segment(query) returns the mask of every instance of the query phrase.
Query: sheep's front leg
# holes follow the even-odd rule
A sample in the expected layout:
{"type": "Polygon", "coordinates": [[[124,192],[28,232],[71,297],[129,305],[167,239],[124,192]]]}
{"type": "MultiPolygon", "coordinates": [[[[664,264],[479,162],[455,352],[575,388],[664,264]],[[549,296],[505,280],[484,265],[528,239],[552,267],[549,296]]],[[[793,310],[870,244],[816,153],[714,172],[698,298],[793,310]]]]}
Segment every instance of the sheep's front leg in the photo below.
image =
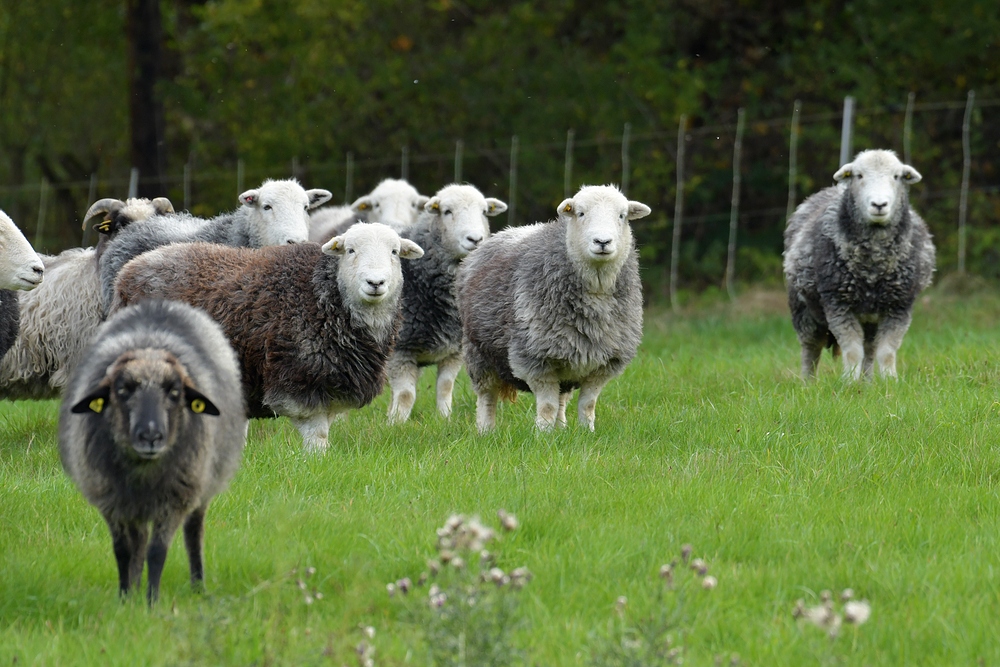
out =
{"type": "Polygon", "coordinates": [[[192,586],[195,590],[202,590],[204,580],[203,557],[203,546],[204,518],[207,506],[197,508],[185,521],[183,528],[185,544],[188,556],[191,582],[192,586]]]}
{"type": "Polygon", "coordinates": [[[559,407],[557,419],[557,425],[560,427],[566,427],[567,425],[566,408],[572,396],[572,390],[564,393],[560,393],[559,398],[559,407]]]}
{"type": "Polygon", "coordinates": [[[170,514],[154,522],[152,537],[150,541],[147,555],[148,575],[147,600],[150,606],[158,600],[159,590],[162,573],[168,551],[174,535],[182,518],[180,514],[170,514]]]}
{"type": "Polygon", "coordinates": [[[537,428],[544,431],[552,430],[556,424],[559,412],[560,392],[559,381],[547,379],[534,379],[527,382],[536,399],[536,418],[535,423],[537,428]]]}
{"type": "Polygon", "coordinates": [[[822,342],[811,341],[801,342],[801,372],[803,380],[809,380],[815,377],[816,371],[823,347],[822,342]]]}
{"type": "Polygon", "coordinates": [[[856,380],[860,379],[864,360],[864,336],[861,324],[853,314],[842,310],[826,312],[829,329],[835,337],[842,351],[844,367],[844,377],[856,380]]]}
{"type": "Polygon", "coordinates": [[[325,451],[328,447],[330,421],[326,411],[309,414],[290,416],[292,422],[302,436],[304,449],[307,453],[319,453],[325,451]]]}
{"type": "Polygon", "coordinates": [[[438,411],[444,418],[449,418],[452,410],[452,401],[454,384],[461,368],[462,360],[460,355],[455,355],[445,359],[438,363],[436,389],[438,411]]]}
{"type": "Polygon", "coordinates": [[[581,386],[578,402],[578,417],[580,425],[586,425],[590,431],[595,431],[595,425],[596,405],[599,394],[610,378],[601,376],[603,377],[592,377],[585,379],[581,386]]]}
{"type": "Polygon", "coordinates": [[[492,430],[495,426],[497,404],[499,397],[499,389],[495,382],[484,386],[474,387],[477,395],[476,410],[476,419],[477,429],[479,433],[484,433],[492,430]]]}
{"type": "Polygon", "coordinates": [[[419,369],[415,360],[394,355],[389,361],[387,368],[387,372],[392,395],[388,413],[389,423],[407,422],[416,399],[416,388],[419,375],[419,369]]]}
{"type": "Polygon", "coordinates": [[[897,352],[902,343],[903,338],[911,323],[910,313],[891,318],[887,318],[880,322],[875,339],[875,356],[882,376],[896,378],[897,374],[896,368],[897,352]]]}
{"type": "Polygon", "coordinates": [[[126,595],[131,587],[138,586],[141,581],[142,573],[146,555],[146,544],[148,537],[148,527],[144,524],[129,524],[117,523],[113,524],[109,522],[113,543],[113,549],[119,573],[119,592],[122,596],[126,595]]]}

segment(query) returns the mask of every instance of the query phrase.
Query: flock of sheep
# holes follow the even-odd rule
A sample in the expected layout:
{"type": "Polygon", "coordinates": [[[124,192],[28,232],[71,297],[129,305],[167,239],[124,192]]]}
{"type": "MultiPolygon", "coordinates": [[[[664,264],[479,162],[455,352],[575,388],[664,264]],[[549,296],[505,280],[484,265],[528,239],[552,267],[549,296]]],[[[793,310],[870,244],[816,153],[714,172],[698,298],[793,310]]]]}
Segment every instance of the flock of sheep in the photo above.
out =
{"type": "MultiPolygon", "coordinates": [[[[176,529],[182,526],[194,586],[202,583],[202,530],[206,507],[236,471],[251,417],[287,416],[300,432],[306,452],[326,450],[331,421],[370,402],[390,384],[389,421],[406,422],[413,408],[420,368],[437,366],[436,403],[441,416],[450,417],[454,383],[464,360],[477,397],[476,422],[480,432],[494,428],[498,401],[526,390],[536,395],[536,426],[543,430],[566,425],[567,403],[578,387],[578,422],[593,431],[598,394],[635,357],[642,335],[642,292],[630,222],[650,214],[649,206],[628,199],[614,186],[587,186],[558,205],[555,220],[490,234],[488,218],[505,212],[506,204],[467,184],[450,184],[428,198],[404,181],[388,179],[349,207],[323,207],[332,194],[290,181],[269,181],[239,196],[240,208],[208,220],[176,212],[167,199],[100,200],[86,214],[100,234],[96,247],[39,259],[7,216],[0,214],[0,356],[0,398],[62,397],[58,444],[64,468],[110,526],[122,594],[140,583],[144,563],[148,563],[148,598],[155,601],[166,553],[176,529]]],[[[840,345],[848,377],[870,374],[875,360],[885,375],[895,375],[895,360],[917,293],[929,284],[935,255],[926,226],[908,204],[907,188],[921,176],[888,151],[865,151],[833,176],[837,184],[807,199],[788,221],[784,267],[793,322],[802,345],[802,375],[811,377],[823,346],[840,345]]]]}

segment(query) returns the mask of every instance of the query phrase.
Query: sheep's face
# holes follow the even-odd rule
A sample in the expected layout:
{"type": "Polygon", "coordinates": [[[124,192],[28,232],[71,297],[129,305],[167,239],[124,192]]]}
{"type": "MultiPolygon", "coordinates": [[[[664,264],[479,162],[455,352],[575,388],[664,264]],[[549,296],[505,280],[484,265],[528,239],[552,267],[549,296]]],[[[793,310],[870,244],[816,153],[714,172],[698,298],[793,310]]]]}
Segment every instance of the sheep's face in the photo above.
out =
{"type": "Polygon", "coordinates": [[[360,219],[369,222],[379,222],[389,226],[398,232],[405,230],[413,224],[429,198],[419,194],[417,190],[405,180],[385,179],[369,194],[357,199],[350,207],[360,219]]]}
{"type": "Polygon", "coordinates": [[[0,289],[27,290],[35,289],[42,281],[44,274],[44,267],[41,260],[32,248],[28,241],[9,217],[0,210],[0,289]]]}
{"type": "Polygon", "coordinates": [[[175,356],[163,350],[145,349],[124,353],[110,366],[104,379],[71,409],[73,413],[100,413],[109,421],[116,444],[129,459],[154,460],[164,455],[176,443],[178,430],[188,417],[187,413],[216,415],[220,413],[211,401],[195,388],[175,356]]]}
{"type": "Polygon", "coordinates": [[[424,209],[434,217],[432,223],[439,232],[445,249],[454,257],[458,259],[465,257],[491,234],[487,218],[498,215],[507,210],[507,205],[500,200],[485,197],[472,185],[449,185],[442,189],[424,205],[424,209]]]}
{"type": "Polygon", "coordinates": [[[323,246],[323,252],[340,258],[338,265],[338,281],[343,297],[351,304],[377,304],[399,295],[402,285],[401,259],[415,259],[423,256],[423,250],[415,243],[407,239],[401,239],[397,233],[386,225],[378,223],[359,223],[350,227],[343,235],[333,238],[323,246]]]}
{"type": "Polygon", "coordinates": [[[245,208],[250,209],[250,231],[254,242],[261,246],[275,246],[308,241],[309,223],[309,211],[328,201],[333,196],[329,191],[320,189],[305,190],[295,180],[282,180],[280,181],[265,181],[260,188],[245,192],[238,197],[245,208]]]}
{"type": "Polygon", "coordinates": [[[914,168],[901,162],[891,150],[868,150],[860,153],[855,157],[854,161],[843,166],[834,174],[834,180],[844,188],[849,189],[855,210],[855,218],[859,221],[865,221],[874,225],[887,225],[899,219],[901,207],[906,205],[906,192],[909,185],[920,181],[922,177],[914,168]]]}
{"type": "Polygon", "coordinates": [[[630,201],[614,186],[584,186],[573,198],[562,201],[557,210],[559,215],[567,224],[567,249],[571,257],[593,264],[603,264],[621,261],[631,247],[631,234],[630,221],[648,215],[651,209],[642,203],[630,201]]]}

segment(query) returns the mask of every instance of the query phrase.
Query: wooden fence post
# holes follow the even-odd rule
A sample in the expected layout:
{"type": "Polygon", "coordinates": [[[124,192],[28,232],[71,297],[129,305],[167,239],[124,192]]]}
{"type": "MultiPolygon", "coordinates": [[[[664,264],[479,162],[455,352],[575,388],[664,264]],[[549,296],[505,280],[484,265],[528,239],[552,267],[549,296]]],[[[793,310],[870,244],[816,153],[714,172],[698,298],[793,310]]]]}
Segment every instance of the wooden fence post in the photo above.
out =
{"type": "Polygon", "coordinates": [[[684,176],[683,172],[686,128],[687,116],[682,114],[679,119],[677,141],[676,192],[673,233],[672,237],[670,275],[670,299],[672,310],[676,313],[679,309],[679,304],[677,298],[678,269],[680,245],[680,236],[683,212],[684,182],[684,176]]]}
{"type": "Polygon", "coordinates": [[[740,172],[741,164],[742,141],[744,129],[745,113],[743,108],[739,108],[737,122],[733,158],[733,187],[731,204],[730,227],[726,274],[726,288],[731,300],[735,301],[736,296],[734,286],[735,261],[738,218],[740,198],[741,176],[740,172]]]}
{"type": "Polygon", "coordinates": [[[966,271],[966,243],[967,229],[966,222],[971,161],[970,129],[972,113],[975,101],[975,92],[970,90],[968,94],[962,129],[963,161],[963,167],[959,210],[958,255],[958,273],[963,275],[966,271]]]}

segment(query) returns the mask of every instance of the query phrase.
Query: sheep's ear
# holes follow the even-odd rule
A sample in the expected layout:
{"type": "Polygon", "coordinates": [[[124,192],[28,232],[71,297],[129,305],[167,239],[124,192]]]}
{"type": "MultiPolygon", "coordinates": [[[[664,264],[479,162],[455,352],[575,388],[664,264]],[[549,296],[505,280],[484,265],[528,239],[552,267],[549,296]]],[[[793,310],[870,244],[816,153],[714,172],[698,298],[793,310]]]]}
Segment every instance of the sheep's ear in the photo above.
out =
{"type": "Polygon", "coordinates": [[[922,181],[922,175],[909,165],[904,165],[902,175],[902,180],[908,184],[913,184],[922,181]]]}
{"type": "Polygon", "coordinates": [[[419,210],[423,209],[430,198],[424,195],[418,195],[415,201],[415,205],[418,211],[419,210]]]}
{"type": "Polygon", "coordinates": [[[424,255],[424,250],[416,243],[408,239],[401,239],[399,256],[404,259],[418,259],[424,255]]]}
{"type": "Polygon", "coordinates": [[[323,253],[330,255],[337,256],[344,255],[346,250],[344,236],[342,235],[333,238],[321,247],[323,253]]]}
{"type": "Polygon", "coordinates": [[[843,166],[834,174],[833,178],[835,182],[839,183],[844,180],[851,177],[853,168],[853,163],[848,163],[843,166]]]}
{"type": "Polygon", "coordinates": [[[572,217],[575,210],[575,204],[573,199],[569,198],[562,201],[558,206],[556,210],[560,217],[572,217]]]}
{"type": "Polygon", "coordinates": [[[508,207],[506,203],[500,200],[493,198],[486,198],[487,208],[486,215],[492,217],[500,214],[506,211],[508,207]]]}
{"type": "Polygon", "coordinates": [[[351,208],[355,213],[364,214],[371,210],[373,207],[370,197],[366,195],[357,199],[351,206],[351,208]]]}
{"type": "Polygon", "coordinates": [[[165,197],[156,197],[151,202],[155,212],[159,215],[174,213],[175,211],[173,206],[169,199],[165,197]]]}
{"type": "Polygon", "coordinates": [[[239,199],[242,204],[248,206],[254,206],[259,203],[260,195],[259,190],[253,189],[245,192],[239,195],[239,199]]]}
{"type": "Polygon", "coordinates": [[[628,211],[627,216],[628,220],[633,220],[645,217],[651,213],[650,207],[638,201],[628,201],[628,211]]]}
{"type": "Polygon", "coordinates": [[[103,411],[110,395],[110,382],[106,379],[104,379],[71,408],[71,412],[77,414],[91,412],[99,414],[103,411]]]}
{"type": "Polygon", "coordinates": [[[440,214],[440,198],[436,196],[427,200],[427,201],[424,205],[424,210],[431,213],[436,214],[440,214]]]}
{"type": "Polygon", "coordinates": [[[185,403],[188,408],[194,413],[215,416],[220,416],[220,411],[210,399],[190,385],[185,383],[184,389],[185,403]]]}
{"type": "Polygon", "coordinates": [[[331,199],[333,195],[330,191],[323,189],[311,189],[306,191],[309,202],[308,209],[313,209],[325,203],[331,199]]]}

